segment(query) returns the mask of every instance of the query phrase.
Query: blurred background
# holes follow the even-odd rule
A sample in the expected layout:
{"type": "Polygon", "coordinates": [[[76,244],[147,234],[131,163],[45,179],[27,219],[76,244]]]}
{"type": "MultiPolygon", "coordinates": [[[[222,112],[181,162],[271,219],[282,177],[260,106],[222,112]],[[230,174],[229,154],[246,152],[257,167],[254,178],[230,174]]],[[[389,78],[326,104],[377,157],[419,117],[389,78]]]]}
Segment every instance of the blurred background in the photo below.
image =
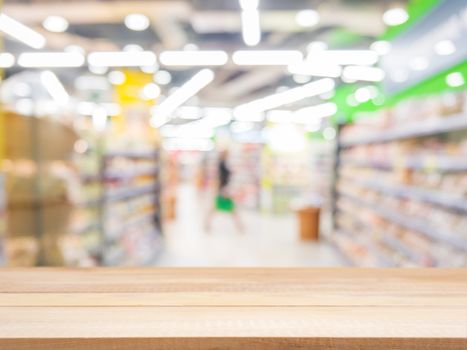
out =
{"type": "Polygon", "coordinates": [[[327,0],[99,0],[4,0],[0,14],[1,53],[0,118],[0,266],[266,266],[467,267],[467,56],[467,3],[462,0],[327,0]]]}

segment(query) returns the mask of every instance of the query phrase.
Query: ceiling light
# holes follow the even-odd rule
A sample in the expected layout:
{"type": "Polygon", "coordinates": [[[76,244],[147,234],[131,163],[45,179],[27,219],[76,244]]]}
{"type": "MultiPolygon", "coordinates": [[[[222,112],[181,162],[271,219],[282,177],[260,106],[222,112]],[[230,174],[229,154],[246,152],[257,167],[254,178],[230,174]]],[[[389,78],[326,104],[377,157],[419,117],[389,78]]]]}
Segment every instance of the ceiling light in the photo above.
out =
{"type": "Polygon", "coordinates": [[[176,109],[195,95],[202,89],[207,85],[214,80],[214,72],[209,69],[203,69],[197,73],[183,85],[172,94],[163,101],[160,105],[156,106],[155,112],[153,116],[153,119],[167,120],[176,109]]]}
{"type": "Polygon", "coordinates": [[[73,44],[65,47],[64,50],[65,52],[78,53],[82,55],[84,55],[86,53],[84,48],[78,45],[73,45],[73,44]]]}
{"type": "Polygon", "coordinates": [[[422,71],[428,68],[429,64],[428,58],[424,57],[419,56],[421,57],[416,57],[412,59],[409,63],[410,68],[417,71],[422,71]]]}
{"type": "Polygon", "coordinates": [[[369,87],[363,87],[359,88],[355,91],[354,96],[355,100],[359,103],[364,103],[377,96],[378,92],[376,88],[371,86],[367,86],[369,87]]]}
{"type": "Polygon", "coordinates": [[[156,64],[149,66],[144,66],[140,67],[141,71],[148,74],[153,74],[159,70],[159,66],[156,62],[156,64]]]}
{"type": "Polygon", "coordinates": [[[212,127],[217,127],[229,124],[233,116],[233,112],[231,108],[221,107],[207,107],[203,109],[204,118],[200,119],[197,123],[207,124],[212,127]]]}
{"type": "Polygon", "coordinates": [[[409,16],[406,10],[402,8],[394,8],[387,10],[383,15],[383,21],[386,25],[391,26],[395,26],[400,25],[406,22],[409,18],[409,16]]]}
{"type": "Polygon", "coordinates": [[[144,86],[141,92],[141,97],[145,100],[150,100],[155,99],[160,95],[161,91],[160,87],[154,83],[149,83],[144,86]]]}
{"type": "Polygon", "coordinates": [[[100,131],[104,131],[106,127],[108,117],[107,112],[104,107],[100,106],[97,106],[94,110],[92,116],[92,123],[95,130],[100,131]]]}
{"type": "Polygon", "coordinates": [[[292,122],[293,112],[288,110],[270,110],[272,111],[268,111],[266,115],[266,119],[270,122],[279,123],[292,122]]]}
{"type": "Polygon", "coordinates": [[[259,5],[259,0],[240,0],[239,3],[240,3],[240,7],[244,10],[250,10],[257,9],[259,5]]]}
{"type": "Polygon", "coordinates": [[[140,52],[145,50],[139,45],[135,44],[134,44],[128,44],[123,47],[123,51],[130,52],[140,52]]]}
{"type": "Polygon", "coordinates": [[[230,127],[232,132],[235,133],[241,133],[250,131],[254,129],[255,125],[255,123],[251,122],[241,122],[237,121],[237,122],[232,123],[230,127]]]}
{"type": "Polygon", "coordinates": [[[153,52],[149,51],[131,51],[127,52],[123,51],[118,51],[116,52],[93,52],[88,55],[88,63],[93,66],[116,67],[121,67],[150,66],[156,64],[156,56],[153,52]]]}
{"type": "Polygon", "coordinates": [[[322,104],[303,108],[296,111],[293,115],[293,122],[307,124],[313,119],[319,119],[329,117],[333,115],[337,112],[337,107],[335,103],[327,102],[322,104]]]}
{"type": "Polygon", "coordinates": [[[311,63],[318,64],[325,62],[326,64],[343,65],[373,65],[380,59],[377,53],[371,50],[325,50],[323,51],[314,52],[307,57],[307,62],[311,63]]]}
{"type": "Polygon", "coordinates": [[[68,21],[63,17],[61,16],[57,16],[51,15],[53,16],[48,16],[43,22],[42,24],[45,29],[51,32],[55,32],[59,33],[64,32],[68,29],[69,25],[68,21]]]}
{"type": "Polygon", "coordinates": [[[111,84],[116,85],[121,85],[125,82],[126,78],[125,74],[123,72],[119,71],[111,71],[108,75],[108,80],[111,84]]]}
{"type": "Polygon", "coordinates": [[[288,66],[289,73],[294,74],[298,74],[311,76],[324,77],[329,77],[336,78],[341,76],[342,69],[339,65],[323,63],[319,63],[315,62],[314,63],[310,63],[303,61],[298,63],[294,64],[288,66]]]}
{"type": "Polygon", "coordinates": [[[116,116],[120,114],[121,112],[121,106],[115,103],[102,103],[98,104],[93,102],[83,101],[82,101],[77,104],[77,113],[84,115],[93,115],[96,108],[104,108],[106,112],[107,115],[112,116],[116,116]]]}
{"type": "Polygon", "coordinates": [[[317,11],[309,9],[310,10],[303,10],[298,12],[295,18],[297,24],[303,27],[312,27],[318,24],[320,19],[319,13],[317,11]]]}
{"type": "Polygon", "coordinates": [[[370,49],[376,52],[379,56],[383,56],[388,54],[390,52],[391,48],[391,43],[388,41],[382,40],[380,41],[375,41],[375,42],[371,44],[370,49]]]}
{"type": "Polygon", "coordinates": [[[301,51],[289,50],[241,50],[233,53],[232,58],[233,62],[238,65],[288,65],[300,62],[303,58],[301,51]]]}
{"type": "Polygon", "coordinates": [[[343,75],[346,79],[355,80],[365,81],[376,82],[382,81],[386,75],[382,69],[376,67],[360,66],[346,66],[343,71],[343,75]]]}
{"type": "Polygon", "coordinates": [[[329,141],[334,140],[337,134],[336,130],[332,127],[328,127],[323,130],[323,135],[324,139],[329,141]]]}
{"type": "Polygon", "coordinates": [[[161,53],[159,58],[161,63],[167,66],[216,66],[225,65],[228,60],[228,56],[226,52],[219,50],[215,50],[211,51],[166,51],[161,53]]]}
{"type": "Polygon", "coordinates": [[[0,68],[8,68],[13,66],[15,62],[15,57],[10,53],[0,53],[0,68]]]}
{"type": "Polygon", "coordinates": [[[446,77],[446,82],[448,86],[455,87],[460,87],[465,85],[465,81],[463,75],[459,72],[455,72],[448,74],[446,77]]]}
{"type": "Polygon", "coordinates": [[[254,9],[243,10],[241,15],[242,27],[242,36],[244,41],[247,46],[256,46],[260,42],[261,38],[261,34],[260,19],[258,10],[254,9]]]}
{"type": "Polygon", "coordinates": [[[334,90],[335,84],[331,78],[324,78],[299,87],[293,88],[283,92],[274,94],[242,105],[235,109],[239,112],[244,112],[249,113],[253,111],[257,111],[261,112],[299,101],[305,98],[314,96],[334,90]]]}
{"type": "Polygon", "coordinates": [[[89,66],[88,68],[90,72],[95,74],[102,75],[107,73],[108,71],[108,67],[101,67],[93,66],[89,66]]]}
{"type": "Polygon", "coordinates": [[[41,73],[40,78],[41,82],[44,86],[49,94],[56,103],[61,106],[65,106],[68,104],[70,97],[62,84],[58,78],[53,72],[49,71],[45,71],[41,73]]]}
{"type": "Polygon", "coordinates": [[[167,71],[163,70],[161,70],[154,74],[154,78],[153,76],[155,82],[160,85],[169,85],[172,80],[171,74],[167,71]]]}
{"type": "Polygon", "coordinates": [[[444,55],[449,55],[453,54],[456,50],[456,48],[454,44],[451,40],[443,40],[438,42],[437,42],[434,47],[434,51],[439,55],[446,56],[444,55]]]}
{"type": "Polygon", "coordinates": [[[182,119],[191,120],[195,120],[201,118],[201,109],[200,107],[192,106],[182,106],[177,109],[176,114],[178,118],[182,119]]]}
{"type": "Polygon", "coordinates": [[[33,30],[3,13],[0,13],[0,31],[5,33],[17,40],[35,49],[40,49],[44,47],[46,43],[45,37],[41,34],[33,30]]]}
{"type": "Polygon", "coordinates": [[[124,22],[125,25],[128,29],[136,31],[141,31],[145,30],[149,27],[150,23],[148,17],[142,14],[130,14],[125,17],[124,22]]]}
{"type": "Polygon", "coordinates": [[[79,67],[84,65],[85,59],[83,55],[79,53],[73,52],[29,52],[20,54],[18,61],[18,65],[22,67],[30,68],[45,67],[79,67]]]}
{"type": "Polygon", "coordinates": [[[307,45],[307,52],[310,53],[319,51],[323,51],[328,49],[328,45],[324,42],[320,41],[314,41],[307,45]]]}
{"type": "Polygon", "coordinates": [[[311,76],[307,75],[298,74],[294,74],[292,78],[293,78],[294,82],[296,82],[298,84],[304,84],[310,82],[311,78],[311,76]]]}

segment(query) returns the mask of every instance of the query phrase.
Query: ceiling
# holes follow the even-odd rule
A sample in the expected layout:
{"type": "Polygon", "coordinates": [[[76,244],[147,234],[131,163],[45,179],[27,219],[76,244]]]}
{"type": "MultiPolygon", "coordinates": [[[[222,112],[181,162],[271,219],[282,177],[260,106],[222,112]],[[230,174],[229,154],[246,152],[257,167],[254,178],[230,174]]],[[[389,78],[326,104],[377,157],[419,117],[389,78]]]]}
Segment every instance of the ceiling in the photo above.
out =
{"type": "MultiPolygon", "coordinates": [[[[47,51],[60,51],[70,44],[82,46],[86,52],[110,50],[121,50],[126,44],[136,44],[157,53],[169,49],[183,49],[186,44],[193,43],[201,49],[218,49],[230,52],[246,47],[242,39],[240,9],[238,0],[146,0],[81,0],[59,1],[45,0],[19,1],[5,0],[3,9],[5,13],[40,32],[47,37],[47,51]],[[151,26],[142,32],[131,31],[124,26],[123,18],[130,13],[143,13],[151,19],[151,26]],[[61,15],[71,23],[66,33],[51,33],[42,28],[41,22],[49,15],[61,15]]],[[[262,39],[257,49],[298,49],[304,51],[311,41],[325,41],[331,48],[367,48],[385,29],[381,15],[393,1],[337,0],[261,0],[259,9],[262,33],[262,39]],[[306,9],[319,10],[320,20],[318,25],[306,28],[299,26],[295,20],[297,12],[306,9]]],[[[297,84],[284,68],[247,68],[229,64],[215,69],[216,77],[213,83],[204,89],[199,96],[201,105],[218,106],[234,106],[275,91],[279,86],[293,87],[297,84]]],[[[170,86],[165,87],[167,94],[171,87],[178,86],[188,79],[196,70],[163,67],[171,72],[174,78],[170,86]]],[[[6,38],[4,51],[18,53],[32,49],[6,38]]],[[[58,72],[69,76],[69,72],[58,72]]],[[[87,68],[72,70],[78,72],[87,68]]]]}

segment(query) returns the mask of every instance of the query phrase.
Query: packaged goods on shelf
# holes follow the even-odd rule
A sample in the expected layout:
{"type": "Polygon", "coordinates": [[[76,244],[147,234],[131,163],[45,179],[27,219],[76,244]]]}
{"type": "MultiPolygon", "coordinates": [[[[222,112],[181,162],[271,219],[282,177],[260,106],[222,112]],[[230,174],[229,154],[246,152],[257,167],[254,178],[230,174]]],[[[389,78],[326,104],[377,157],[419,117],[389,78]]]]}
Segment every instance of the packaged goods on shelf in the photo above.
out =
{"type": "Polygon", "coordinates": [[[416,266],[467,267],[467,111],[463,110],[466,96],[460,92],[426,99],[422,102],[418,100],[408,101],[388,112],[383,122],[357,124],[344,127],[340,138],[335,223],[338,233],[355,239],[362,249],[375,257],[374,266],[416,266]]]}

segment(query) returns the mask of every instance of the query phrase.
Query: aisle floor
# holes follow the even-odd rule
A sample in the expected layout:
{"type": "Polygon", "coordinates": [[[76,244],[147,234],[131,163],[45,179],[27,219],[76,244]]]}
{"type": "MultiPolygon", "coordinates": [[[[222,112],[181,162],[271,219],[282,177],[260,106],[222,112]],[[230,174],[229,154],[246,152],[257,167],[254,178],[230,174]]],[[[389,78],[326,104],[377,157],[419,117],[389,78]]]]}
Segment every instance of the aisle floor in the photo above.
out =
{"type": "Polygon", "coordinates": [[[195,187],[190,185],[181,185],[178,190],[177,197],[177,219],[165,226],[164,248],[159,258],[156,262],[156,266],[203,266],[207,267],[250,266],[284,266],[288,267],[315,266],[341,266],[345,264],[333,247],[325,243],[300,242],[298,238],[298,231],[296,219],[293,215],[281,216],[266,215],[248,211],[241,212],[242,219],[246,227],[245,232],[241,233],[237,232],[231,217],[225,214],[216,214],[210,232],[206,232],[204,228],[205,219],[208,208],[206,195],[203,197],[195,187]]]}

